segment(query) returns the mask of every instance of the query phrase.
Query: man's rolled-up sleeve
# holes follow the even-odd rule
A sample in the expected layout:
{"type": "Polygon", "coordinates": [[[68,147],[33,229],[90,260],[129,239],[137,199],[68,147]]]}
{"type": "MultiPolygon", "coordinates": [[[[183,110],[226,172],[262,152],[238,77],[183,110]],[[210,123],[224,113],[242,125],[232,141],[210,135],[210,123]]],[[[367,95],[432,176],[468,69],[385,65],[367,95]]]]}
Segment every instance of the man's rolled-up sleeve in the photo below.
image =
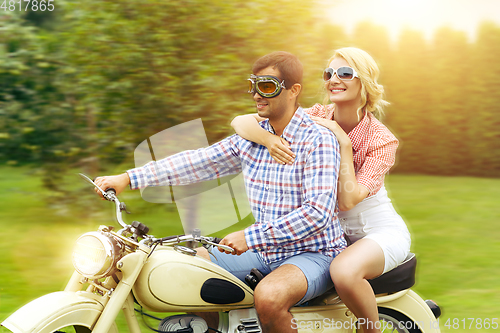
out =
{"type": "Polygon", "coordinates": [[[152,186],[185,185],[215,179],[224,176],[238,173],[242,170],[239,154],[238,144],[241,139],[238,135],[234,135],[208,147],[195,150],[189,150],[165,158],[158,161],[152,161],[141,167],[131,169],[127,171],[130,179],[130,185],[131,189],[137,189],[152,186]]]}

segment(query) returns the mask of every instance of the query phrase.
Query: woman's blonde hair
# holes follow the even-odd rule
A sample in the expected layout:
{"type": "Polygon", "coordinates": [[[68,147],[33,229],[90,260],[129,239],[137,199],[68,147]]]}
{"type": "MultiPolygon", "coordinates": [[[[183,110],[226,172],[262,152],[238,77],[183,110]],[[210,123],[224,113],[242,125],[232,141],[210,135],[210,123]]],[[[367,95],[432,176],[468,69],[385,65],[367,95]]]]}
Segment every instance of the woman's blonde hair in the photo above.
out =
{"type": "Polygon", "coordinates": [[[358,74],[361,84],[361,106],[357,109],[358,119],[361,119],[362,115],[362,111],[365,107],[367,111],[372,112],[374,116],[380,119],[383,115],[385,106],[389,105],[389,103],[383,99],[384,95],[384,87],[377,82],[380,72],[378,66],[373,58],[366,52],[360,49],[353,47],[344,47],[336,50],[331,58],[329,59],[328,63],[329,65],[334,58],[343,58],[358,74]]]}

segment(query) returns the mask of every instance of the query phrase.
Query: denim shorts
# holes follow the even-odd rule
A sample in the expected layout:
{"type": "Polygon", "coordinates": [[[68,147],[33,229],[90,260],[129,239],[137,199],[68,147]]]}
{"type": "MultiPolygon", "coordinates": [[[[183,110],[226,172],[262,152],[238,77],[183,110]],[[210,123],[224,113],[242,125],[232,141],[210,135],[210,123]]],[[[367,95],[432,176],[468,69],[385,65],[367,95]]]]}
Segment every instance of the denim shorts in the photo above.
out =
{"type": "Polygon", "coordinates": [[[297,304],[297,306],[324,293],[334,286],[330,276],[329,268],[333,258],[316,252],[305,252],[270,264],[266,264],[258,253],[250,250],[238,256],[221,252],[216,249],[212,249],[210,255],[211,261],[217,264],[231,273],[244,282],[247,274],[249,274],[252,268],[256,268],[265,275],[269,273],[284,264],[290,264],[299,268],[303,273],[307,279],[308,287],[306,294],[297,304]]]}

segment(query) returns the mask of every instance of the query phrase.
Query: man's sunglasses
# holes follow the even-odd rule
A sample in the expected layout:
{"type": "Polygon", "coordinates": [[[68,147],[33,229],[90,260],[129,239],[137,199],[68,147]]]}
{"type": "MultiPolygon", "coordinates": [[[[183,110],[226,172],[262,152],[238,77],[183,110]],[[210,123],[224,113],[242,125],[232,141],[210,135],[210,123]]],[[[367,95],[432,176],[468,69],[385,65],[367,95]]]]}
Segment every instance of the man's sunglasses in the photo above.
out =
{"type": "Polygon", "coordinates": [[[351,80],[358,76],[357,72],[353,69],[354,68],[343,66],[345,67],[340,67],[337,69],[329,68],[325,69],[323,73],[323,77],[324,81],[328,81],[336,74],[338,78],[342,80],[347,81],[351,80]]]}
{"type": "Polygon", "coordinates": [[[277,77],[269,75],[257,76],[252,74],[248,80],[249,82],[249,88],[248,93],[255,94],[256,91],[261,97],[267,98],[272,98],[277,96],[281,93],[282,89],[286,89],[284,82],[284,80],[280,82],[280,81],[277,77]]]}

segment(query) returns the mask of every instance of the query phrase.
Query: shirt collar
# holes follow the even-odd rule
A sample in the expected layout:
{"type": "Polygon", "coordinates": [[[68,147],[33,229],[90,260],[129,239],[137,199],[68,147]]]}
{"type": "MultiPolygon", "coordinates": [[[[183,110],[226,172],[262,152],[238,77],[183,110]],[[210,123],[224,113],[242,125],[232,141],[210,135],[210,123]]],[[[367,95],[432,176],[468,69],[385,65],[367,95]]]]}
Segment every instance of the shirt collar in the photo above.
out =
{"type": "Polygon", "coordinates": [[[360,122],[356,125],[356,127],[348,133],[348,135],[351,141],[353,150],[358,151],[361,145],[364,134],[368,131],[370,124],[370,119],[369,112],[365,111],[363,117],[360,122]]]}
{"type": "MultiPolygon", "coordinates": [[[[287,142],[291,143],[296,134],[300,127],[300,126],[304,119],[305,114],[302,107],[298,107],[298,108],[295,112],[290,121],[285,128],[281,137],[285,139],[287,142]]],[[[275,132],[267,119],[264,124],[264,128],[275,135],[275,132]]]]}

